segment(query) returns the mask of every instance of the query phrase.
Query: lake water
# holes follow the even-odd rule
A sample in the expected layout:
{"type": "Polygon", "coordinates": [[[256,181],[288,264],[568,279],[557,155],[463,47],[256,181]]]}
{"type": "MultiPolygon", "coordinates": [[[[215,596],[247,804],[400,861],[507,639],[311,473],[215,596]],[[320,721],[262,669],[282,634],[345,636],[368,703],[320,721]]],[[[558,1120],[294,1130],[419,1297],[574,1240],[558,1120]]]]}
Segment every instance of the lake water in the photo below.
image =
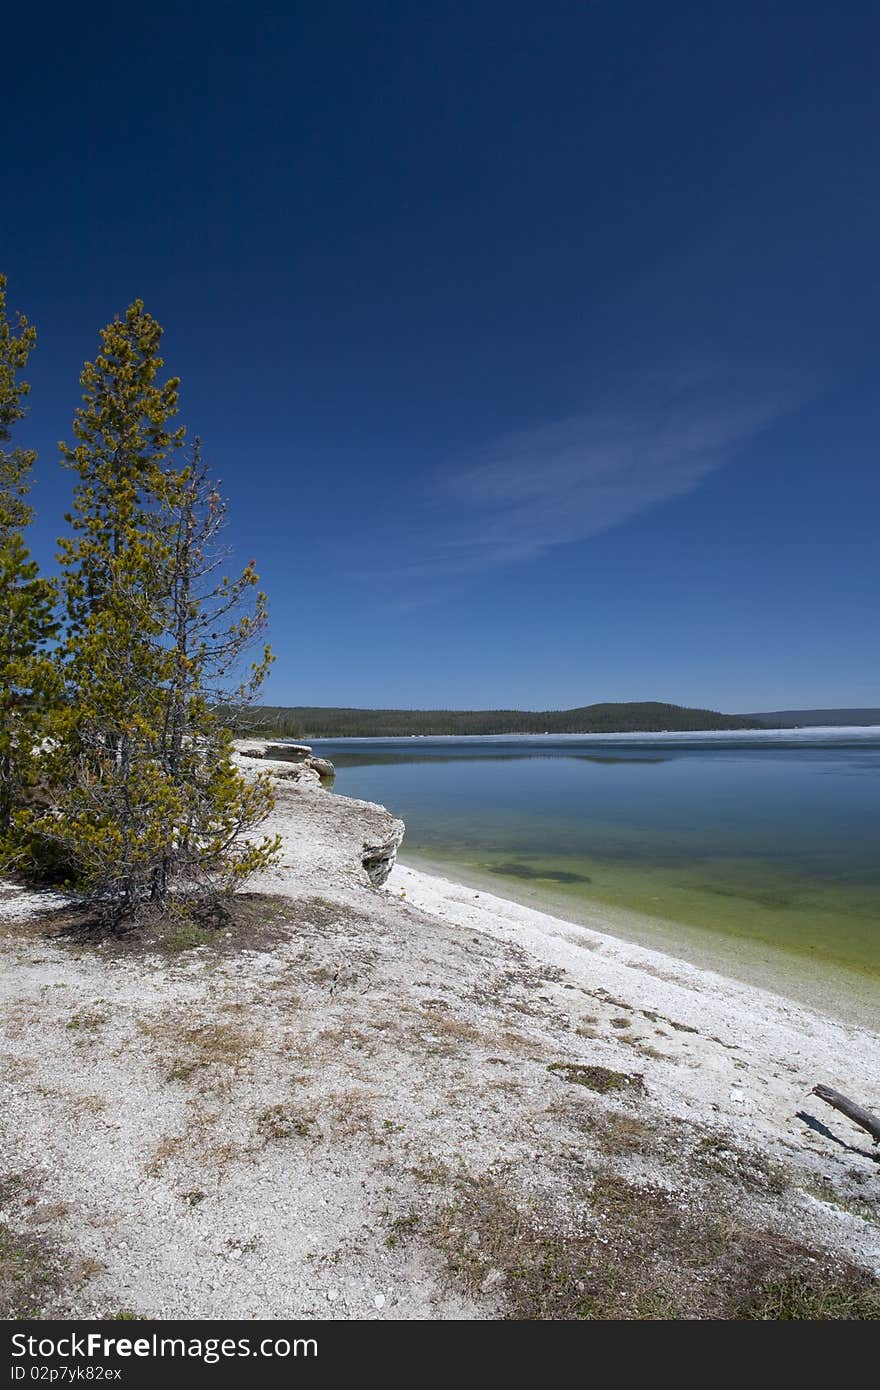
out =
{"type": "Polygon", "coordinates": [[[315,741],[314,748],[337,765],[336,792],[380,802],[406,821],[407,833],[401,859],[483,889],[581,921],[593,920],[598,905],[619,934],[809,997],[825,1005],[856,999],[861,1020],[880,1018],[880,728],[751,734],[315,741]]]}

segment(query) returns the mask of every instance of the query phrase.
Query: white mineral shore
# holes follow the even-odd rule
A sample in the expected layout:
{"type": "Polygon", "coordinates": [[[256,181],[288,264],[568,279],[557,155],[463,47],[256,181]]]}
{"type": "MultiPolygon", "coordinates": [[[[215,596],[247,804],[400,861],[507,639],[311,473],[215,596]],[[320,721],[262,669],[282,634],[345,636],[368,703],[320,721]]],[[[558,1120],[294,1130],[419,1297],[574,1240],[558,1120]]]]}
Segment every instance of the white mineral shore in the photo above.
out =
{"type": "Polygon", "coordinates": [[[564,1224],[581,1218],[593,1174],[609,1173],[668,1194],[686,1212],[735,1211],[737,1220],[880,1270],[877,1162],[867,1136],[809,1094],[821,1081],[877,1109],[880,1036],[746,984],[398,863],[378,890],[364,862],[392,864],[403,826],[383,808],[333,795],[309,780],[278,782],[279,804],[267,829],[284,836],[283,862],[256,883],[267,924],[249,942],[168,952],[91,945],[57,937],[46,913],[54,899],[9,885],[0,891],[0,1010],[4,1030],[0,1154],[2,1219],[15,1239],[44,1242],[59,1282],[40,1291],[37,1315],[88,1316],[125,1310],[152,1317],[486,1318],[504,1313],[509,1292],[504,1271],[490,1268],[476,1291],[453,1278],[429,1231],[464,1183],[496,1183],[523,1211],[538,1201],[564,1224]],[[641,1088],[601,1094],[569,1080],[563,1066],[597,1067],[640,1080],[641,1088]]]}

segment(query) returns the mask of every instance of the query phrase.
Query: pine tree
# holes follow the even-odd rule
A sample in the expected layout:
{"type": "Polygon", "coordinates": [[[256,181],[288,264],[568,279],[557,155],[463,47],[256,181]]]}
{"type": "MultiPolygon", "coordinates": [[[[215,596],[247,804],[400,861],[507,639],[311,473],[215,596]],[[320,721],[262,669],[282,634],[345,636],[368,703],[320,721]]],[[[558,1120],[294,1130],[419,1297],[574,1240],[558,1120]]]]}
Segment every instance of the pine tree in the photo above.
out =
{"type": "Polygon", "coordinates": [[[68,625],[59,658],[66,692],[48,765],[52,800],[36,829],[67,867],[75,885],[117,924],[139,918],[148,902],[156,911],[167,907],[174,882],[201,897],[230,890],[274,855],[274,840],[255,846],[244,840],[272,804],[264,782],[252,788],[233,770],[228,743],[216,728],[200,684],[211,654],[199,632],[199,597],[187,576],[198,560],[188,538],[200,534],[192,470],[177,463],[185,431],[173,426],[178,406],[178,379],[159,382],[161,328],[138,301],[102,332],[101,354],[82,370],[83,403],[74,420],[75,446],[61,445],[62,459],[78,475],[69,522],[74,533],[61,541],[62,588],[68,625]]]}
{"type": "Polygon", "coordinates": [[[207,899],[234,890],[238,883],[273,860],[280,845],[276,838],[255,843],[247,836],[272,810],[274,798],[265,775],[246,780],[233,766],[229,712],[251,704],[274,659],[269,648],[243,672],[242,661],[267,626],[267,602],[252,560],[235,579],[223,572],[230,553],[223,540],[228,508],[202,459],[201,441],[196,438],[178,499],[174,561],[171,570],[171,634],[173,642],[173,670],[167,689],[161,748],[163,764],[187,808],[179,835],[157,872],[154,896],[160,896],[174,876],[207,899]]]}
{"type": "Polygon", "coordinates": [[[55,632],[53,620],[54,592],[50,582],[41,578],[25,544],[24,533],[34,514],[27,500],[36,453],[32,450],[3,447],[11,441],[13,427],[25,417],[29,385],[19,378],[37,338],[35,330],[20,313],[11,325],[6,314],[6,277],[0,274],[0,860],[6,868],[22,859],[25,845],[16,832],[15,820],[38,776],[37,751],[41,738],[52,669],[43,649],[55,632]]]}

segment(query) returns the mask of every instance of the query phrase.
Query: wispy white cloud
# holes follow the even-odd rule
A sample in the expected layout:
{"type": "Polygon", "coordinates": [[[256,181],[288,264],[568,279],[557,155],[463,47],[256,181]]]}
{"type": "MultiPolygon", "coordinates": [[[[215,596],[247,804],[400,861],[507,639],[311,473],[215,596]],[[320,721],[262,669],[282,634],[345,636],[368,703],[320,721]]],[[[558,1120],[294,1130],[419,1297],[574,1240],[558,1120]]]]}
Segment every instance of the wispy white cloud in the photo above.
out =
{"type": "Polygon", "coordinates": [[[393,512],[365,530],[358,554],[347,541],[347,575],[386,618],[396,618],[453,596],[463,599],[478,575],[531,562],[559,547],[583,541],[693,492],[804,397],[804,380],[781,382],[779,372],[725,373],[704,360],[698,367],[669,364],[607,389],[596,408],[507,435],[449,461],[430,478],[421,478],[408,496],[397,494],[393,512]]]}
{"type": "Polygon", "coordinates": [[[603,532],[663,503],[690,493],[731,458],[737,449],[776,420],[789,404],[778,394],[749,399],[731,399],[733,392],[702,382],[666,395],[598,412],[585,413],[504,437],[466,458],[454,462],[431,486],[432,500],[445,519],[418,561],[407,569],[410,576],[469,574],[534,559],[552,549],[603,532]]]}

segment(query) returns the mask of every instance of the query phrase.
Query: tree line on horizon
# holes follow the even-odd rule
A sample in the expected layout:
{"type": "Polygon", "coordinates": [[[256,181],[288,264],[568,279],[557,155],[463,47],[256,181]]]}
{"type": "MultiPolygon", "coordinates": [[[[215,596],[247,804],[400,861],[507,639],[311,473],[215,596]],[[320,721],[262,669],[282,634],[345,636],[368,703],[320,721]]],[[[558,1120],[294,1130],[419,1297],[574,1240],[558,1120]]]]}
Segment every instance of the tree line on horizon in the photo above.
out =
{"type": "Polygon", "coordinates": [[[413,710],[262,706],[243,712],[238,721],[241,732],[259,736],[305,739],[311,738],[380,737],[455,735],[651,732],[672,731],[745,730],[763,727],[756,718],[656,702],[595,704],[570,710],[536,711],[497,710],[493,711],[413,710]]]}
{"type": "Polygon", "coordinates": [[[279,846],[275,837],[252,838],[274,803],[266,777],[245,779],[233,764],[229,712],[254,700],[273,658],[268,646],[249,665],[246,657],[266,627],[267,607],[253,562],[231,577],[223,537],[227,507],[204,461],[198,437],[188,449],[178,414],[179,380],[160,378],[162,329],[138,300],[100,332],[100,350],[81,372],[82,403],[73,417],[72,442],[60,444],[60,464],[73,475],[72,501],[59,542],[57,575],[42,576],[28,549],[25,535],[35,513],[27,501],[37,454],[12,443],[13,431],[26,417],[29,386],[21,377],[36,343],[36,330],[21,313],[7,316],[6,277],[0,274],[0,869],[26,877],[58,882],[116,931],[143,920],[222,914],[222,905],[248,876],[275,859],[279,846]]]}

